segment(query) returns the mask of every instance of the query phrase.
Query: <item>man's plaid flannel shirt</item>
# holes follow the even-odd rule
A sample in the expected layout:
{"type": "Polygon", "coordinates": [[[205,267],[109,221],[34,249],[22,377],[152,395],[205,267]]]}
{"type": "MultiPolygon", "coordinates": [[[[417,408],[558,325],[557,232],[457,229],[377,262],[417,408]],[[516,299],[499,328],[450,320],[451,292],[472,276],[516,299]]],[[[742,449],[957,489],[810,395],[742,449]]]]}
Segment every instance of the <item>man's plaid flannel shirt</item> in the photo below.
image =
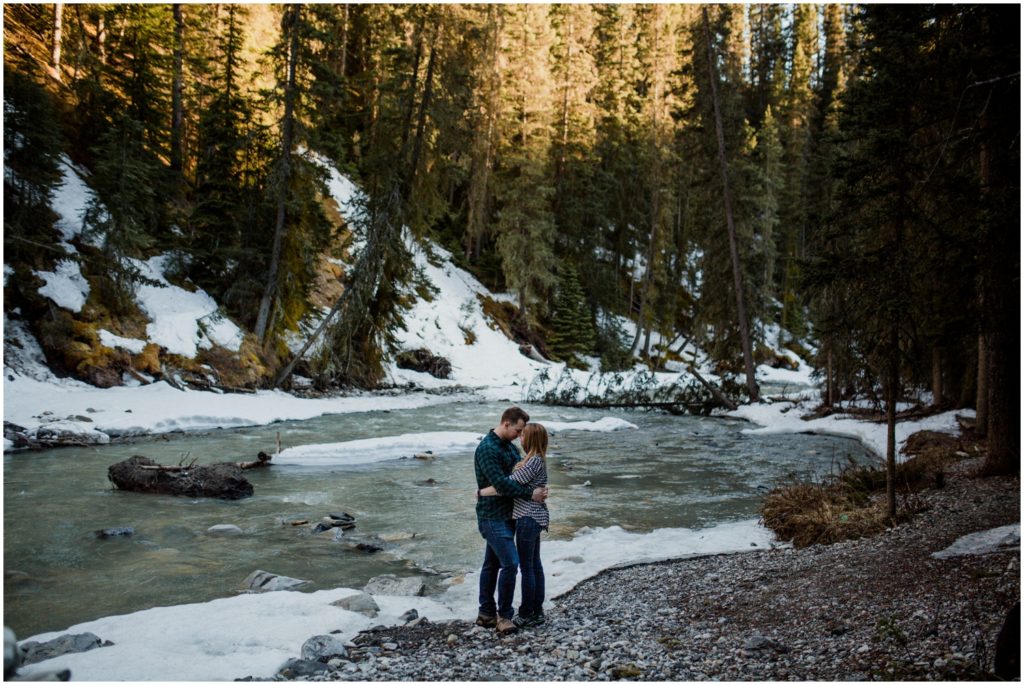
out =
{"type": "Polygon", "coordinates": [[[478,488],[482,489],[493,485],[500,495],[496,496],[478,498],[476,508],[478,520],[512,520],[513,498],[532,498],[533,489],[516,482],[508,477],[514,466],[521,458],[519,451],[512,442],[503,440],[491,429],[481,441],[475,452],[475,474],[478,488]]]}

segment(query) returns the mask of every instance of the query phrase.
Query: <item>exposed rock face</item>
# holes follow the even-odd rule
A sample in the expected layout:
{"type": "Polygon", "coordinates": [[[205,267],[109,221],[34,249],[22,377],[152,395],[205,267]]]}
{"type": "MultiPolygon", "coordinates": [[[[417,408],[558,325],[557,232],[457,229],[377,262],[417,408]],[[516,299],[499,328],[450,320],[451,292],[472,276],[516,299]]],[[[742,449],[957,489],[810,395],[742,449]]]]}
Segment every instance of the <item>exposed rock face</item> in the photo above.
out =
{"type": "Polygon", "coordinates": [[[191,497],[212,497],[231,500],[251,496],[254,491],[253,486],[242,474],[242,469],[235,463],[225,463],[195,466],[177,469],[165,469],[146,457],[134,456],[109,467],[108,478],[117,488],[137,492],[176,495],[191,497]]]}

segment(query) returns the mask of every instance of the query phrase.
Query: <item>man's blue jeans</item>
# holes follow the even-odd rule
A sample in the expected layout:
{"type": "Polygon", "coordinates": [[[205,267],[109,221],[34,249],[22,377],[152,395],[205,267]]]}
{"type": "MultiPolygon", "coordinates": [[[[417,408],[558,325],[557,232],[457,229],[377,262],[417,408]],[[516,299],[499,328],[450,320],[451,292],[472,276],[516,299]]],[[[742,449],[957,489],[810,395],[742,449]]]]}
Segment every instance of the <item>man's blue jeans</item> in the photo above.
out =
{"type": "Polygon", "coordinates": [[[519,558],[514,541],[515,529],[515,522],[511,520],[504,521],[483,519],[478,522],[479,531],[487,543],[483,564],[480,575],[479,614],[493,616],[497,615],[509,619],[513,616],[512,600],[514,595],[519,558]],[[497,586],[497,608],[494,595],[497,586]]]}
{"type": "Polygon", "coordinates": [[[532,617],[542,613],[542,605],[544,600],[545,590],[544,570],[541,562],[540,551],[541,526],[531,517],[524,517],[516,520],[516,544],[520,560],[522,593],[519,614],[524,617],[532,617]]]}

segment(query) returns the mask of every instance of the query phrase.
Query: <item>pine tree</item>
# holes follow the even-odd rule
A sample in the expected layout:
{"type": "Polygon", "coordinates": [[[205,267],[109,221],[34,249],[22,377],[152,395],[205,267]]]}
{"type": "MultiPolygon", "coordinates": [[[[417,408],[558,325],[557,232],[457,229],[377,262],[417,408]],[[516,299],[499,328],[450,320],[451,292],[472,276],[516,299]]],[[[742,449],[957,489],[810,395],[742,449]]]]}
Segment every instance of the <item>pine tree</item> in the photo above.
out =
{"type": "Polygon", "coordinates": [[[575,268],[570,264],[563,264],[559,270],[559,279],[553,306],[553,314],[550,326],[551,332],[547,338],[548,348],[555,358],[566,361],[573,365],[579,364],[575,357],[576,353],[588,355],[595,351],[596,335],[590,311],[575,268]]]}

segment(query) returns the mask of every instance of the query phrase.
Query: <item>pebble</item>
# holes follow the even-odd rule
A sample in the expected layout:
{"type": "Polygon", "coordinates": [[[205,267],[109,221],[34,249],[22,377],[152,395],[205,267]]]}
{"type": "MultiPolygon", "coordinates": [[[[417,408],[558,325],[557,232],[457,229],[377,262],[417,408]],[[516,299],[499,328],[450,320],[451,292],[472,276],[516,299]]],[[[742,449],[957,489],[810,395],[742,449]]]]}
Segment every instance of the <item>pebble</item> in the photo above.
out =
{"type": "Polygon", "coordinates": [[[668,681],[743,681],[990,680],[995,642],[1007,610],[1020,598],[1018,550],[929,562],[929,555],[966,534],[1019,521],[1019,480],[1015,478],[972,478],[951,468],[944,488],[915,494],[927,510],[882,535],[826,546],[764,549],[610,569],[584,581],[562,596],[549,599],[546,624],[503,638],[468,621],[393,626],[358,635],[352,642],[387,651],[389,659],[375,659],[370,651],[349,652],[350,661],[331,671],[302,677],[309,680],[428,681],[606,681],[618,679],[668,681]]]}

